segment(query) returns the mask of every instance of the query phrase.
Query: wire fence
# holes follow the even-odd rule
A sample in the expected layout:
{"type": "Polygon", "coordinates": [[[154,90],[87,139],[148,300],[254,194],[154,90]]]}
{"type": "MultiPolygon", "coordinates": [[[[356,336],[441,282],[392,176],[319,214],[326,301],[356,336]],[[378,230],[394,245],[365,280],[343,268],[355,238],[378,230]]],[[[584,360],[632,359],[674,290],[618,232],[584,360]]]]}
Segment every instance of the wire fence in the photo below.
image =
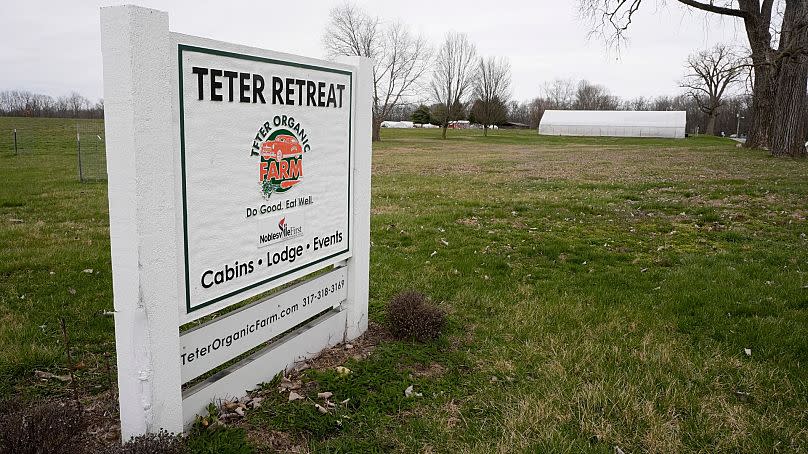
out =
{"type": "Polygon", "coordinates": [[[107,178],[106,167],[106,153],[103,124],[98,122],[80,122],[76,124],[76,143],[78,176],[80,181],[104,180],[107,178]]]}
{"type": "Polygon", "coordinates": [[[82,182],[88,182],[106,179],[106,152],[103,122],[98,120],[72,119],[44,119],[0,117],[0,154],[17,156],[22,158],[47,156],[70,160],[67,165],[74,166],[76,178],[82,182]]]}
{"type": "Polygon", "coordinates": [[[33,140],[35,136],[31,134],[28,128],[12,128],[7,131],[4,131],[3,138],[1,145],[0,152],[9,153],[16,155],[23,155],[32,154],[35,148],[34,142],[33,140]]]}

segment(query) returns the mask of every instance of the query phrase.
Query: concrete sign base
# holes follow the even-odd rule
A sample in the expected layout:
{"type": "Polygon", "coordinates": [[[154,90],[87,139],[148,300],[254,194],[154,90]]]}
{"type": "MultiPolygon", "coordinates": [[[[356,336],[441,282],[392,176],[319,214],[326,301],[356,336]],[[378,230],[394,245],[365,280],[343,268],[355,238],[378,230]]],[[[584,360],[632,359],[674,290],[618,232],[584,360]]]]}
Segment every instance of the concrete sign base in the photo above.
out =
{"type": "Polygon", "coordinates": [[[322,349],[359,336],[367,329],[370,213],[372,60],[353,56],[330,62],[169,32],[168,13],[134,6],[101,8],[107,160],[119,394],[123,440],[152,431],[182,432],[211,401],[236,397],[322,349]],[[207,322],[182,332],[182,326],[203,319],[207,322]],[[235,362],[225,369],[205,378],[209,370],[235,362]],[[281,292],[277,290],[295,281],[297,285],[281,292]],[[262,301],[242,305],[262,295],[262,301]]]}

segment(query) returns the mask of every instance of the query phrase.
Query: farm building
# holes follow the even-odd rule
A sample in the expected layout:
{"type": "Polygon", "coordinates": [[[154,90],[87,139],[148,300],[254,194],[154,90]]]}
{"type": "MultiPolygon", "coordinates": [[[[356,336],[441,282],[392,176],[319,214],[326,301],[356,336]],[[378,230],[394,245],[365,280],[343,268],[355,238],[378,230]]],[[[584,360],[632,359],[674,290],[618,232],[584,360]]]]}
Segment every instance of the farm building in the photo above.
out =
{"type": "Polygon", "coordinates": [[[499,126],[506,129],[526,129],[530,128],[530,125],[523,123],[510,121],[506,121],[499,126]]]}
{"type": "Polygon", "coordinates": [[[388,120],[382,122],[381,125],[382,128],[404,129],[409,128],[413,128],[415,124],[411,121],[392,121],[388,120]]]}
{"type": "Polygon", "coordinates": [[[564,110],[546,110],[542,116],[539,128],[539,134],[546,135],[581,136],[643,137],[678,138],[684,138],[686,125],[686,111],[586,111],[564,110]]]}
{"type": "Polygon", "coordinates": [[[453,129],[467,129],[471,126],[469,121],[467,120],[456,120],[454,121],[449,121],[448,124],[448,128],[453,129]]]}

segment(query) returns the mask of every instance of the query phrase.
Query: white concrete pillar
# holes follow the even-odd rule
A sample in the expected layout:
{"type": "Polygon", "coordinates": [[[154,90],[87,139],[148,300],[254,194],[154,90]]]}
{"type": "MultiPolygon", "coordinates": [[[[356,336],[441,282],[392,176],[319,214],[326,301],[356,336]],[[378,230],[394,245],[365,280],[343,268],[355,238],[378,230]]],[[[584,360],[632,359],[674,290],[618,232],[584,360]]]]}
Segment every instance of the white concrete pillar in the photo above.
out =
{"type": "Polygon", "coordinates": [[[182,432],[183,424],[179,354],[178,305],[180,277],[177,272],[178,250],[176,223],[175,166],[172,124],[171,58],[177,56],[170,47],[168,15],[164,12],[133,6],[101,8],[101,24],[104,82],[105,120],[114,301],[120,411],[123,441],[137,435],[162,429],[172,432],[182,432]]]}

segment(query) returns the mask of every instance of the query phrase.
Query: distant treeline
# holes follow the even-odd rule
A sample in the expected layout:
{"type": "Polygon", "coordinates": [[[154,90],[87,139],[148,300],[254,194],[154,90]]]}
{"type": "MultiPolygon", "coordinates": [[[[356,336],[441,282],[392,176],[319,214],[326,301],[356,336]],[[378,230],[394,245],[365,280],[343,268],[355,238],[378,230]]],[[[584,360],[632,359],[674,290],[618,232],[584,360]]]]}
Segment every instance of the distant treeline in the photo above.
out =
{"type": "MultiPolygon", "coordinates": [[[[697,129],[704,133],[708,117],[700,108],[698,102],[690,95],[646,97],[623,99],[610,94],[609,90],[601,85],[593,84],[585,80],[578,81],[559,79],[543,85],[541,95],[528,102],[509,101],[503,105],[506,121],[537,127],[545,110],[682,110],[687,112],[687,132],[694,133],[697,129]]],[[[103,100],[93,103],[76,92],[56,98],[21,90],[0,91],[0,116],[79,118],[103,118],[104,110],[103,100]]],[[[725,97],[716,121],[716,134],[724,132],[727,136],[736,132],[738,125],[738,113],[741,117],[740,130],[743,135],[750,118],[750,107],[751,98],[747,95],[725,97]]],[[[403,104],[392,109],[387,120],[410,120],[419,108],[419,104],[403,104]]],[[[473,120],[472,102],[459,106],[453,106],[453,120],[473,120]]],[[[426,106],[420,105],[421,114],[426,108],[434,115],[443,107],[439,105],[426,106]]],[[[418,117],[417,123],[429,121],[418,117]]]]}
{"type": "MultiPolygon", "coordinates": [[[[674,96],[640,97],[628,99],[622,99],[611,94],[605,86],[593,84],[585,80],[577,81],[566,79],[557,79],[542,86],[538,97],[526,102],[509,101],[502,106],[505,112],[504,118],[507,122],[524,124],[537,129],[545,110],[596,110],[665,111],[669,110],[686,111],[687,129],[688,133],[705,132],[708,118],[692,95],[684,94],[674,96]]],[[[751,119],[751,97],[747,95],[724,96],[716,119],[715,132],[717,136],[723,132],[728,136],[735,133],[738,128],[738,114],[741,118],[740,124],[740,133],[745,134],[751,119]]],[[[405,104],[396,106],[387,119],[392,120],[411,120],[417,123],[429,122],[444,106],[436,104],[431,105],[405,104]]],[[[474,121],[472,102],[452,107],[452,119],[474,121]]]]}
{"type": "MultiPolygon", "coordinates": [[[[686,111],[687,132],[705,132],[708,118],[706,113],[701,109],[698,100],[688,94],[673,96],[641,97],[625,99],[612,95],[606,87],[590,83],[585,80],[577,81],[566,79],[558,79],[544,85],[539,96],[528,102],[520,102],[511,101],[507,106],[507,115],[510,121],[528,124],[532,127],[537,127],[545,110],[615,110],[638,111],[686,111]]],[[[716,118],[715,134],[720,135],[722,131],[727,136],[735,133],[738,128],[738,116],[742,117],[740,124],[741,135],[746,131],[751,112],[751,96],[747,95],[724,96],[716,118]]]]}
{"type": "Polygon", "coordinates": [[[104,110],[103,100],[94,103],[78,93],[73,92],[69,95],[55,98],[51,96],[22,90],[10,90],[0,92],[0,116],[39,117],[74,118],[103,118],[104,110]]]}

